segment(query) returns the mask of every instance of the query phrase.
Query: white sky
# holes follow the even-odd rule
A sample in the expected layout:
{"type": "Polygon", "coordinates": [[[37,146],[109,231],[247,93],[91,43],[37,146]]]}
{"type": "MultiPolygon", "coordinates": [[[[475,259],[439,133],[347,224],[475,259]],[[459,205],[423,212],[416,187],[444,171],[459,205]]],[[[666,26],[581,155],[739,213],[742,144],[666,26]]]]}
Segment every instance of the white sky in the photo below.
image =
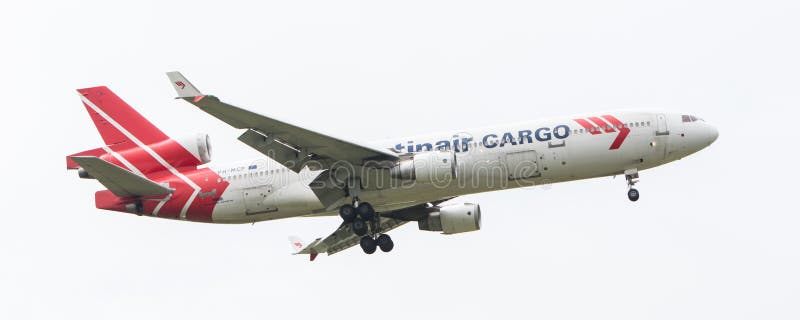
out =
{"type": "Polygon", "coordinates": [[[800,1],[532,1],[405,1],[295,1],[244,3],[229,1],[135,1],[125,5],[112,1],[61,1],[6,4],[0,14],[3,103],[6,112],[1,129],[5,181],[0,243],[0,319],[342,319],[359,315],[401,320],[416,316],[461,319],[503,318],[578,319],[795,319],[800,318],[800,218],[795,210],[800,76],[800,1]],[[309,240],[329,234],[339,223],[338,218],[294,219],[250,225],[212,225],[154,219],[94,209],[93,194],[101,186],[64,170],[64,155],[100,146],[100,139],[73,89],[106,84],[173,137],[200,132],[211,134],[217,164],[259,155],[235,139],[241,133],[177,100],[163,72],[179,69],[202,90],[244,107],[353,140],[367,140],[622,108],[688,111],[718,126],[721,134],[717,142],[697,155],[642,173],[640,202],[626,200],[624,179],[606,178],[465,197],[483,205],[484,230],[451,237],[419,231],[411,224],[392,233],[397,248],[390,254],[364,255],[358,248],[310,263],[305,258],[289,255],[288,234],[309,240]]]}

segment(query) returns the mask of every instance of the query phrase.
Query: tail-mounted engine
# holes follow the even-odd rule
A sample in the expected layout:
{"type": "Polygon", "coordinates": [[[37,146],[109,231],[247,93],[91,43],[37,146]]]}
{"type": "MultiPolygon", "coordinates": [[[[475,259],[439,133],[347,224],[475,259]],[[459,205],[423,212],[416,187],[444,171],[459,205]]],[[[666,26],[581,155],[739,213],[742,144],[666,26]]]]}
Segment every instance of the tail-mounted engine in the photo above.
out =
{"type": "Polygon", "coordinates": [[[392,178],[404,180],[413,180],[425,183],[446,183],[456,178],[456,154],[450,151],[430,151],[415,154],[407,158],[401,159],[395,166],[390,169],[390,173],[392,178]]]}
{"type": "MultiPolygon", "coordinates": [[[[121,144],[81,152],[67,157],[67,169],[79,169],[79,166],[69,157],[74,156],[94,156],[123,167],[133,166],[142,173],[146,173],[167,170],[164,163],[175,168],[194,167],[211,162],[211,146],[209,136],[204,133],[176,140],[168,139],[141,147],[129,141],[121,144]]],[[[93,178],[83,170],[79,170],[79,177],[84,178],[93,178]]]]}
{"type": "Polygon", "coordinates": [[[187,137],[177,140],[181,145],[193,154],[196,158],[200,160],[200,164],[208,164],[211,160],[211,146],[209,134],[199,133],[191,137],[187,137]]]}

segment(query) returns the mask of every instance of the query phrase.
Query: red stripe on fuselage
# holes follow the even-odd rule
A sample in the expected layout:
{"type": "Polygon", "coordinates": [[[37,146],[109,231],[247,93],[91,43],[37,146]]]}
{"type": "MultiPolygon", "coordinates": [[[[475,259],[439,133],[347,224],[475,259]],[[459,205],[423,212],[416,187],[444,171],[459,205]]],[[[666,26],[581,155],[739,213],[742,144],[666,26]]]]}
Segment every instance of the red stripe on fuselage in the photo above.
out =
{"type": "Polygon", "coordinates": [[[605,131],[605,133],[612,133],[616,131],[607,123],[600,118],[596,117],[588,117],[589,121],[590,120],[605,131]]]}
{"type": "Polygon", "coordinates": [[[185,175],[197,184],[201,189],[198,195],[190,206],[186,214],[186,219],[191,221],[204,222],[212,222],[212,214],[217,202],[228,187],[230,182],[225,181],[215,172],[208,168],[202,168],[190,172],[186,172],[185,175]]]}
{"type": "Polygon", "coordinates": [[[598,130],[594,130],[594,126],[586,120],[584,119],[574,119],[575,123],[576,122],[589,132],[594,135],[601,134],[598,130]]]}
{"type": "Polygon", "coordinates": [[[613,116],[609,115],[604,115],[603,118],[610,122],[613,126],[619,129],[619,133],[608,150],[612,150],[620,148],[623,142],[624,142],[630,131],[630,129],[626,127],[622,122],[613,116]]]}

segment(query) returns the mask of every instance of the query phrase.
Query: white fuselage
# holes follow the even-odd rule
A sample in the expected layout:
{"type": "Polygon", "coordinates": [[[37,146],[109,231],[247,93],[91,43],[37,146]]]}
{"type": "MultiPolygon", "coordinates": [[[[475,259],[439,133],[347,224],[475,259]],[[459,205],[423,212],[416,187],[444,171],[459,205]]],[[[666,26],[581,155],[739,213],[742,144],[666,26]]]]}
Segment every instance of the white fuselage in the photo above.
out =
{"type": "MultiPolygon", "coordinates": [[[[380,212],[467,194],[621,174],[627,170],[643,170],[676,160],[698,151],[712,143],[717,137],[716,129],[701,120],[692,120],[679,114],[640,112],[614,112],[590,117],[569,117],[398,139],[374,142],[369,145],[377,149],[389,149],[404,156],[432,150],[447,150],[455,152],[458,164],[454,179],[443,181],[402,181],[388,177],[385,171],[375,170],[363,175],[360,199],[369,202],[380,212]]],[[[230,184],[221,196],[212,213],[213,223],[245,223],[299,216],[336,214],[335,207],[350,201],[344,197],[335,204],[324,207],[309,185],[322,172],[306,170],[296,173],[269,159],[264,158],[212,169],[230,184]]]]}

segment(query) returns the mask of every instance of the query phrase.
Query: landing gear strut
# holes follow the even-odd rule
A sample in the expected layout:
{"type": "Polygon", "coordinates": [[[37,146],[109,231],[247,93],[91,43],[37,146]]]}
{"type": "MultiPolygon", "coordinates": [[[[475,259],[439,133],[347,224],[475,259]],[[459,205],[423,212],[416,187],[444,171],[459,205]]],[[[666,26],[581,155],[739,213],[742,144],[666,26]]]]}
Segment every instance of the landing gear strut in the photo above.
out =
{"type": "Polygon", "coordinates": [[[630,201],[634,202],[638,200],[640,195],[638,190],[633,187],[638,181],[639,176],[637,169],[630,169],[625,171],[625,175],[629,189],[627,193],[628,197],[630,201]]]}

